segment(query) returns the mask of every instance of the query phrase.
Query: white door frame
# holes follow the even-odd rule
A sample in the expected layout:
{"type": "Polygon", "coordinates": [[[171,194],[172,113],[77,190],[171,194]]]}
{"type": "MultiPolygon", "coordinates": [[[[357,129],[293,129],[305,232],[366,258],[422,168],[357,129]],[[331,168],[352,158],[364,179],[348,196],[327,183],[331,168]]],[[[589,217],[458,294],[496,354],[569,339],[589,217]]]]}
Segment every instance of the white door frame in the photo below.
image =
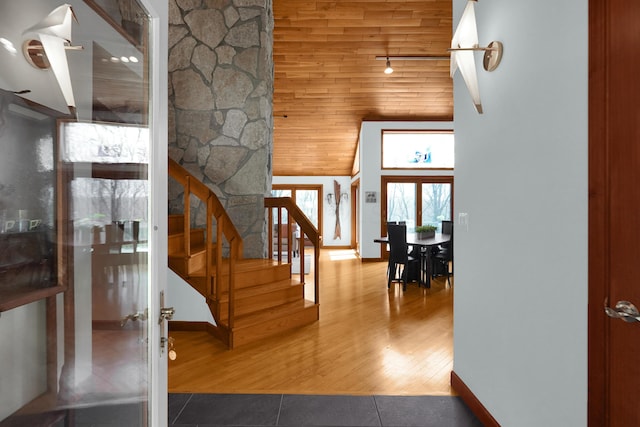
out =
{"type": "MultiPolygon", "coordinates": [[[[151,138],[149,175],[151,192],[149,243],[149,322],[149,359],[150,363],[149,382],[149,425],[163,427],[168,425],[168,405],[167,382],[168,359],[166,348],[161,352],[160,343],[162,337],[167,337],[168,331],[167,321],[159,325],[160,299],[160,292],[166,290],[168,264],[167,259],[167,210],[168,132],[167,128],[168,116],[168,90],[167,86],[168,64],[168,2],[164,0],[140,0],[150,14],[150,62],[149,66],[150,82],[150,130],[151,138]]],[[[168,299],[165,294],[165,305],[168,299]]]]}

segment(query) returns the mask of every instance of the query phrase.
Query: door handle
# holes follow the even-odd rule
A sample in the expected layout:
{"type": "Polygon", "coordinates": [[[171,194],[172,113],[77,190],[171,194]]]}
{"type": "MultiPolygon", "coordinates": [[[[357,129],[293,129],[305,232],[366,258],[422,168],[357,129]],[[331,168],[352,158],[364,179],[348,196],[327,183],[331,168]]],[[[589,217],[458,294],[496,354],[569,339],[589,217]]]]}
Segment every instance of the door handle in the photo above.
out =
{"type": "Polygon", "coordinates": [[[174,349],[174,343],[173,338],[168,338],[164,336],[164,327],[163,322],[167,321],[172,320],[175,311],[174,307],[164,307],[164,291],[160,291],[160,311],[158,323],[161,325],[160,332],[160,343],[161,353],[163,353],[166,345],[168,344],[169,348],[169,357],[174,361],[176,357],[176,353],[174,349]]]}
{"type": "Polygon", "coordinates": [[[121,319],[120,326],[124,327],[128,321],[130,321],[134,322],[140,320],[142,321],[147,320],[148,316],[148,311],[146,308],[144,312],[139,312],[128,315],[121,319]]]}
{"type": "Polygon", "coordinates": [[[172,306],[167,308],[163,307],[161,308],[160,309],[160,314],[159,323],[161,323],[166,320],[172,320],[174,313],[175,315],[175,310],[172,306]]]}
{"type": "Polygon", "coordinates": [[[621,300],[617,302],[614,308],[608,307],[608,299],[605,299],[604,306],[605,313],[610,317],[614,318],[618,318],[630,323],[636,322],[640,322],[640,312],[635,305],[628,301],[621,300]]]}

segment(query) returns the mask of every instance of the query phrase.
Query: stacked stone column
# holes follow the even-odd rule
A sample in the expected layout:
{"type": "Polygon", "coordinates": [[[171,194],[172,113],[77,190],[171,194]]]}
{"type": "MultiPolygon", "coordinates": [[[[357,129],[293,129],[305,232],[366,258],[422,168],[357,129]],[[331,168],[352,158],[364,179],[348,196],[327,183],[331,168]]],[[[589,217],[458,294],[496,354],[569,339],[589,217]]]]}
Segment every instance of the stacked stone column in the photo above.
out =
{"type": "MultiPolygon", "coordinates": [[[[169,155],[212,189],[224,205],[234,224],[243,237],[245,257],[264,257],[266,239],[264,199],[271,185],[273,65],[272,52],[273,20],[270,0],[169,0],[169,155]]],[[[169,195],[170,213],[182,212],[182,189],[170,180],[169,195]]],[[[204,224],[206,208],[203,203],[191,201],[195,224],[204,224]]]]}

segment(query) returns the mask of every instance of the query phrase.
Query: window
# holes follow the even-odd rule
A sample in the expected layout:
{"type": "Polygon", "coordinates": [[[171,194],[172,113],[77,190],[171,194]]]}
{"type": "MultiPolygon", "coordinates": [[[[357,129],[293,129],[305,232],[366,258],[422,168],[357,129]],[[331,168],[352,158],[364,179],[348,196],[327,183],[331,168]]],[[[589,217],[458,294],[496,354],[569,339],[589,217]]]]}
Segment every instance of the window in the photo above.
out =
{"type": "Polygon", "coordinates": [[[382,134],[382,169],[454,169],[454,135],[452,131],[392,131],[384,130],[382,134]]]}
{"type": "Polygon", "coordinates": [[[417,225],[435,225],[440,228],[442,220],[451,220],[453,209],[452,201],[453,191],[453,177],[449,176],[396,177],[384,176],[382,180],[383,197],[382,216],[382,235],[386,235],[386,223],[394,221],[406,222],[408,232],[414,232],[417,225]]]}

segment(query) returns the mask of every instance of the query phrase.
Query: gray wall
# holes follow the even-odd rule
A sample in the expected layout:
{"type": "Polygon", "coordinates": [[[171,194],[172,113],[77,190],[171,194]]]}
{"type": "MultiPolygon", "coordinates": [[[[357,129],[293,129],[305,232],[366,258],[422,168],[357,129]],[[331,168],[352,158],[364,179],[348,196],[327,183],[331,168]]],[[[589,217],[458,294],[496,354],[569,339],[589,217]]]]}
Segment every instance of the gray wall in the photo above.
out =
{"type": "MultiPolygon", "coordinates": [[[[455,249],[456,269],[454,311],[454,370],[499,422],[503,426],[585,426],[587,413],[587,179],[588,4],[580,0],[523,2],[488,0],[477,3],[476,10],[480,44],[485,45],[494,39],[504,42],[504,57],[498,69],[490,74],[481,69],[481,54],[476,55],[484,114],[477,115],[460,75],[455,77],[456,186],[455,191],[456,218],[461,211],[469,214],[468,228],[457,223],[455,249]]],[[[454,26],[458,21],[465,4],[464,0],[454,0],[454,26]]]]}

